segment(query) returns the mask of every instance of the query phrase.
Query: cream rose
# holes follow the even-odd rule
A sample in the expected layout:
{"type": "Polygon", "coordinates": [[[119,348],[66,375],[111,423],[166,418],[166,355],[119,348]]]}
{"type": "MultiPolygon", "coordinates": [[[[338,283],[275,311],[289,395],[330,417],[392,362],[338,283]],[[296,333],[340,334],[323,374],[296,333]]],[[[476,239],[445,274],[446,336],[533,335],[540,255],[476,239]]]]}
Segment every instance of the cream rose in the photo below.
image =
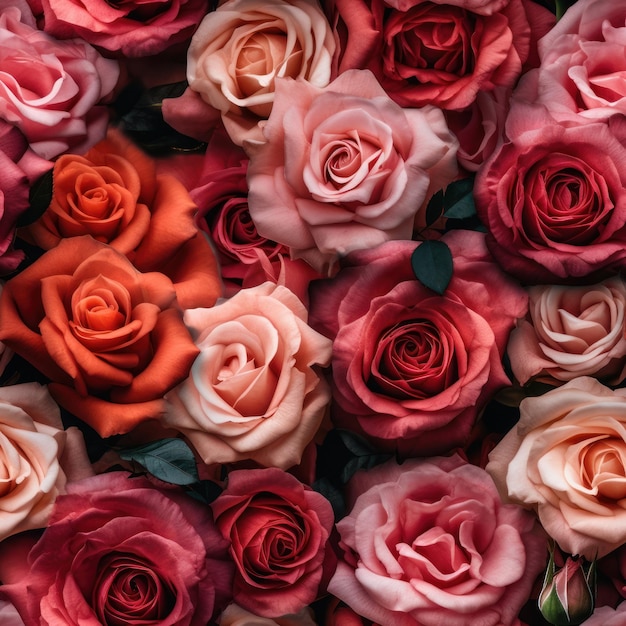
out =
{"type": "Polygon", "coordinates": [[[529,310],[527,318],[520,321],[510,337],[507,350],[513,373],[522,385],[535,377],[544,382],[567,381],[579,376],[587,375],[605,379],[612,384],[620,384],[626,373],[626,340],[625,335],[626,285],[620,278],[614,277],[592,286],[537,285],[529,289],[529,310]]]}
{"type": "Polygon", "coordinates": [[[206,463],[225,463],[249,459],[264,465],[286,469],[300,462],[303,450],[317,432],[330,399],[330,389],[320,376],[319,367],[328,365],[331,354],[331,341],[307,326],[307,311],[298,298],[287,288],[267,282],[259,286],[242,290],[228,300],[212,308],[187,310],[185,314],[185,322],[191,330],[200,353],[193,364],[189,378],[166,396],[169,406],[164,422],[186,435],[206,463]]]}
{"type": "Polygon", "coordinates": [[[590,377],[579,377],[538,397],[528,397],[520,403],[520,421],[490,453],[487,469],[494,479],[503,498],[535,509],[544,528],[565,552],[581,555],[590,560],[607,554],[626,542],[626,510],[624,506],[626,495],[626,389],[612,390],[590,377]]]}
{"type": "Polygon", "coordinates": [[[257,123],[269,116],[274,98],[274,80],[278,77],[301,78],[319,87],[325,86],[330,80],[332,56],[335,48],[334,39],[327,19],[315,2],[307,0],[271,0],[267,3],[256,0],[229,0],[206,16],[195,33],[188,51],[187,76],[191,90],[199,93],[204,101],[221,112],[225,126],[234,142],[240,145],[246,137],[262,138],[257,123]]]}

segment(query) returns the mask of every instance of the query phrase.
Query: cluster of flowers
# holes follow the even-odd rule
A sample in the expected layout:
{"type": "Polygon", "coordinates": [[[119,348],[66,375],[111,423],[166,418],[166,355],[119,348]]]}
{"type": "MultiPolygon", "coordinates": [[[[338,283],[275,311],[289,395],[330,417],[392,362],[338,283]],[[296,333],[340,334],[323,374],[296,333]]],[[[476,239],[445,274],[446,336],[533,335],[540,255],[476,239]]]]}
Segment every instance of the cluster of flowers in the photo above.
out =
{"type": "Polygon", "coordinates": [[[620,275],[626,260],[626,6],[608,0],[522,0],[124,0],[0,0],[0,620],[3,625],[362,626],[624,624],[626,610],[626,284],[620,275]]]}

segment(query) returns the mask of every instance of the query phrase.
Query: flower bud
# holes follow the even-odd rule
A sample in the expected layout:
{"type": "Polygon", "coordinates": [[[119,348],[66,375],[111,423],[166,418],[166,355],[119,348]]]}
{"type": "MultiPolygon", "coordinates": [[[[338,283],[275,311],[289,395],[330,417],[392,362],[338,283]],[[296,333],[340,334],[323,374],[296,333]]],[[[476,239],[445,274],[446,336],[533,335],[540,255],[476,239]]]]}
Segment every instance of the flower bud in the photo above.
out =
{"type": "Polygon", "coordinates": [[[539,607],[542,614],[549,623],[558,626],[572,626],[580,624],[593,614],[595,603],[596,571],[596,560],[585,566],[583,557],[569,556],[561,569],[557,571],[554,559],[554,549],[552,549],[544,580],[543,587],[539,597],[539,607]]]}

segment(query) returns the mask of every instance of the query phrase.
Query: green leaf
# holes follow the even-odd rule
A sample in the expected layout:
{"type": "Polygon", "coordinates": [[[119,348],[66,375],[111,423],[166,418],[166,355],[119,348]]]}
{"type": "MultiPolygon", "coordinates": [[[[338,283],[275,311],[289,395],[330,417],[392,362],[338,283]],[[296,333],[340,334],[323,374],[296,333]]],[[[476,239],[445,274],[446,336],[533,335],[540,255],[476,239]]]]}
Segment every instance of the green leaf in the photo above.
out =
{"type": "Polygon", "coordinates": [[[476,210],[473,195],[474,178],[465,178],[452,183],[446,188],[444,198],[444,216],[448,218],[457,219],[466,219],[476,215],[476,210]]]}
{"type": "Polygon", "coordinates": [[[328,477],[321,477],[314,482],[312,486],[313,490],[319,493],[329,501],[333,509],[335,520],[337,521],[343,518],[346,512],[346,507],[342,491],[335,486],[328,477]]]}
{"type": "Polygon", "coordinates": [[[133,461],[141,465],[150,473],[157,478],[176,485],[189,485],[197,482],[199,478],[194,453],[182,439],[172,438],[158,441],[131,449],[126,449],[119,452],[121,458],[127,461],[133,461]]]}
{"type": "Polygon", "coordinates": [[[19,216],[17,227],[24,227],[34,222],[44,214],[51,202],[53,190],[53,170],[52,168],[34,182],[29,191],[29,208],[19,216]]]}
{"type": "Polygon", "coordinates": [[[443,212],[443,208],[444,194],[443,190],[439,190],[432,196],[427,205],[425,215],[426,226],[432,226],[441,216],[443,212]]]}
{"type": "Polygon", "coordinates": [[[436,240],[428,240],[419,244],[413,253],[411,259],[412,268],[416,277],[420,282],[440,295],[444,293],[452,277],[453,271],[453,261],[451,252],[449,248],[444,242],[436,240]]]}

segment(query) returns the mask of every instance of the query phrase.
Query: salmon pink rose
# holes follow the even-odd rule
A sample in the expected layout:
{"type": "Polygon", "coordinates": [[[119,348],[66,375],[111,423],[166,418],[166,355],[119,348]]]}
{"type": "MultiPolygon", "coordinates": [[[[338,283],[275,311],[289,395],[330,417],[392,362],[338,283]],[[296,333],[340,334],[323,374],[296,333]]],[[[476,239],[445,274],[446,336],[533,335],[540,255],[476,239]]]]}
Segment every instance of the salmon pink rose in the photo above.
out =
{"type": "Polygon", "coordinates": [[[173,176],[165,173],[157,174],[155,162],[137,147],[119,131],[111,129],[106,137],[83,156],[72,154],[63,155],[54,163],[52,200],[41,218],[27,228],[20,230],[20,235],[45,250],[50,249],[66,238],[87,235],[111,246],[126,256],[141,271],[161,271],[174,280],[180,305],[184,307],[212,306],[222,290],[217,262],[210,243],[194,224],[197,207],[182,183],[173,176]]]}
{"type": "Polygon", "coordinates": [[[82,152],[105,136],[109,113],[99,104],[110,95],[118,80],[119,68],[117,62],[104,58],[86,42],[80,40],[60,41],[37,29],[33,15],[14,6],[3,8],[0,18],[0,63],[2,67],[0,78],[0,117],[19,128],[26,137],[32,149],[43,158],[50,159],[69,150],[82,152]]]}
{"type": "Polygon", "coordinates": [[[583,555],[589,561],[607,554],[626,542],[626,512],[622,504],[626,493],[626,389],[612,390],[591,377],[578,377],[540,396],[524,398],[520,405],[521,416],[518,423],[491,452],[487,470],[494,478],[503,497],[535,510],[544,528],[566,553],[583,555]]]}
{"type": "Polygon", "coordinates": [[[507,350],[512,370],[517,380],[523,385],[533,378],[550,383],[570,380],[579,376],[594,376],[616,385],[623,380],[626,374],[626,285],[621,278],[612,277],[598,284],[578,287],[555,285],[542,285],[529,288],[529,311],[527,317],[519,322],[515,330],[511,334],[507,350]]]}
{"type": "Polygon", "coordinates": [[[454,274],[444,294],[439,296],[416,279],[412,270],[411,257],[418,244],[412,241],[389,242],[371,250],[352,253],[336,277],[312,284],[311,325],[333,339],[332,373],[334,403],[330,414],[337,425],[363,433],[382,447],[396,449],[403,455],[417,456],[443,453],[465,443],[477,416],[496,391],[510,384],[501,363],[508,338],[517,318],[526,313],[527,297],[524,291],[499,269],[486,250],[484,235],[471,231],[450,231],[442,239],[451,250],[454,261],[454,274]]]}
{"type": "Polygon", "coordinates": [[[556,124],[546,117],[520,106],[512,110],[507,121],[507,133],[511,140],[503,144],[480,169],[475,180],[474,191],[477,212],[488,231],[487,243],[495,258],[506,271],[529,283],[598,278],[623,265],[626,255],[626,149],[605,124],[600,123],[571,126],[556,124]],[[530,120],[538,120],[536,126],[530,120]]]}
{"type": "Polygon", "coordinates": [[[546,565],[546,537],[533,515],[519,506],[502,503],[492,480],[485,471],[454,456],[407,461],[401,465],[392,462],[355,475],[348,487],[352,510],[337,524],[342,554],[328,590],[362,615],[378,624],[400,626],[466,626],[470,624],[516,625],[518,612],[527,600],[536,578],[546,565]]]}
{"type": "Polygon", "coordinates": [[[334,561],[328,540],[334,524],[333,512],[329,502],[320,494],[302,484],[292,475],[275,468],[238,470],[229,473],[225,491],[211,504],[217,528],[230,543],[230,553],[236,567],[233,590],[233,600],[242,607],[262,617],[274,618],[300,611],[317,598],[322,579],[331,571],[334,561]]]}
{"type": "Polygon", "coordinates": [[[60,405],[93,427],[103,437],[128,432],[143,420],[159,418],[164,409],[163,395],[186,377],[198,352],[184,324],[173,284],[165,275],[156,272],[140,273],[120,252],[87,236],[63,240],[26,269],[6,283],[0,299],[0,339],[52,381],[49,386],[51,394],[60,405]]]}
{"type": "Polygon", "coordinates": [[[167,425],[180,431],[189,439],[205,463],[226,463],[249,459],[264,465],[286,469],[300,462],[304,450],[317,433],[330,401],[330,391],[322,376],[321,368],[329,364],[332,342],[308,326],[306,309],[299,299],[285,287],[266,282],[258,286],[241,290],[231,298],[210,309],[193,309],[185,312],[185,322],[191,330],[200,353],[192,366],[189,377],[167,396],[168,410],[164,418],[167,425]]]}
{"type": "Polygon", "coordinates": [[[116,3],[111,3],[104,0],[89,0],[85,2],[74,2],[70,0],[42,0],[45,31],[60,39],[80,38],[99,48],[128,57],[140,57],[154,55],[177,43],[189,40],[198,23],[205,15],[209,9],[207,0],[175,0],[165,3],[160,0],[132,0],[116,3]]]}
{"type": "Polygon", "coordinates": [[[303,258],[321,273],[332,273],[337,259],[354,249],[373,247],[391,239],[411,239],[415,218],[432,194],[449,183],[457,173],[456,159],[457,141],[449,131],[441,111],[433,107],[404,110],[392,102],[370,72],[355,70],[341,75],[323,90],[301,81],[278,80],[273,110],[263,132],[267,142],[252,150],[248,173],[250,213],[260,235],[290,247],[292,258],[303,258]]]}
{"type": "Polygon", "coordinates": [[[26,626],[75,626],[107,624],[113,626],[152,624],[156,626],[204,626],[213,621],[231,598],[232,565],[227,560],[227,545],[215,528],[209,509],[176,489],[159,487],[142,477],[132,478],[124,472],[111,472],[68,484],[67,494],[58,498],[48,526],[25,557],[20,550],[8,545],[2,552],[3,594],[15,604],[26,626]]]}
{"type": "Polygon", "coordinates": [[[316,2],[305,0],[272,0],[262,2],[258,0],[230,0],[220,4],[216,10],[205,16],[193,36],[187,57],[187,78],[191,90],[199,94],[204,102],[221,112],[223,122],[232,140],[240,146],[246,138],[261,139],[258,123],[269,116],[274,98],[275,80],[280,77],[299,78],[321,88],[329,82],[334,43],[328,22],[316,2]]]}

